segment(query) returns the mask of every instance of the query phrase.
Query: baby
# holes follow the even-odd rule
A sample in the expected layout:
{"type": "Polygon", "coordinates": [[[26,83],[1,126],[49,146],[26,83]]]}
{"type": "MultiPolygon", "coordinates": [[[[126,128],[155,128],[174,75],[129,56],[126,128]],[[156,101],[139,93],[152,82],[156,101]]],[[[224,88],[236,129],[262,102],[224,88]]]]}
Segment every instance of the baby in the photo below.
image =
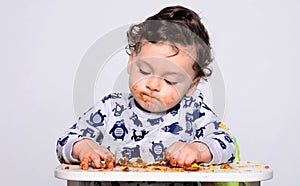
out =
{"type": "Polygon", "coordinates": [[[158,13],[148,18],[144,22],[131,26],[127,34],[128,40],[127,51],[129,55],[128,68],[130,93],[112,93],[104,97],[80,117],[78,121],[62,136],[57,141],[57,154],[60,161],[68,163],[80,163],[83,169],[88,169],[90,164],[100,169],[103,160],[109,168],[113,168],[116,160],[126,157],[130,160],[140,158],[150,163],[157,161],[164,160],[175,166],[189,166],[194,163],[213,164],[219,164],[233,161],[235,157],[235,148],[233,139],[214,113],[203,101],[203,96],[197,86],[200,80],[210,76],[211,71],[208,67],[212,60],[209,36],[198,15],[193,11],[181,6],[171,6],[163,9],[158,13]]]}

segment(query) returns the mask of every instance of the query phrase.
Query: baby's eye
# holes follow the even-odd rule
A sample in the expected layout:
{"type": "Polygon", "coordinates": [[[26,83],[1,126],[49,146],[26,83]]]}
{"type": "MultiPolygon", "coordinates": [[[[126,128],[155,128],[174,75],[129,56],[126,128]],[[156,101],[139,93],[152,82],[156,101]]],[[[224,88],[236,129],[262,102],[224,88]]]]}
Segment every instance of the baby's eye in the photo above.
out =
{"type": "Polygon", "coordinates": [[[146,71],[145,71],[140,68],[139,71],[141,73],[144,75],[149,75],[151,73],[146,71]]]}
{"type": "Polygon", "coordinates": [[[178,83],[173,81],[172,81],[165,79],[164,79],[166,83],[170,85],[174,85],[178,83]]]}

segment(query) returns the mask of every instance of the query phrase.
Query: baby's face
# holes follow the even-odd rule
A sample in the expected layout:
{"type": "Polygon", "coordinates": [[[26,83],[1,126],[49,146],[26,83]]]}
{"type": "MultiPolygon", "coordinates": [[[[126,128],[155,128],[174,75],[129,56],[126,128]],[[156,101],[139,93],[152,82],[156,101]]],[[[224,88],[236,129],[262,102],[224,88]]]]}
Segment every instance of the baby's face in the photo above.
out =
{"type": "Polygon", "coordinates": [[[171,108],[177,104],[185,95],[189,97],[197,86],[199,79],[195,77],[196,73],[192,68],[194,61],[191,57],[184,52],[180,51],[177,55],[170,45],[164,44],[157,44],[147,43],[141,47],[141,51],[136,55],[132,55],[129,60],[128,67],[129,77],[129,84],[131,92],[138,103],[145,109],[152,112],[161,112],[171,108]]]}

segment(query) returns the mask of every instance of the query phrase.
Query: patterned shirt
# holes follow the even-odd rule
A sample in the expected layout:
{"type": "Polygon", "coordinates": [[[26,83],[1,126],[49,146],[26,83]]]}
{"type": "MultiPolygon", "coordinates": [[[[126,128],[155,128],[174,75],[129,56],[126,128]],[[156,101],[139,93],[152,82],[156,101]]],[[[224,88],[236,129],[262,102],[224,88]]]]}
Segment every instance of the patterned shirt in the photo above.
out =
{"type": "Polygon", "coordinates": [[[223,125],[218,119],[216,115],[203,101],[203,94],[197,89],[191,97],[185,97],[174,107],[164,112],[158,113],[151,113],[144,110],[139,107],[131,94],[121,93],[113,93],[106,96],[81,116],[76,124],[75,124],[64,134],[58,139],[57,146],[57,155],[61,162],[71,163],[80,162],[72,157],[72,150],[73,144],[79,140],[86,138],[94,140],[97,143],[107,148],[112,152],[116,154],[117,159],[126,157],[130,160],[139,157],[150,163],[164,159],[164,151],[174,142],[179,141],[189,143],[196,141],[202,142],[208,146],[212,154],[213,158],[210,164],[219,164],[233,161],[235,156],[235,148],[233,140],[228,131],[224,129],[223,125]]]}

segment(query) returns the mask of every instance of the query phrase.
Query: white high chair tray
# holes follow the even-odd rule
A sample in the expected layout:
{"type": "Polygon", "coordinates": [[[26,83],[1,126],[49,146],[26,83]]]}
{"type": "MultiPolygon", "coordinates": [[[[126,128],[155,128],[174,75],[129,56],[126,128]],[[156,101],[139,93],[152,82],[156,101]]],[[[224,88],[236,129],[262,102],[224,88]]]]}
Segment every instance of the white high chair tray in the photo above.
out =
{"type": "Polygon", "coordinates": [[[233,181],[240,182],[257,182],[270,179],[273,177],[273,171],[266,165],[257,163],[249,162],[237,162],[229,164],[233,169],[221,169],[220,166],[209,167],[205,167],[205,170],[195,171],[184,171],[180,172],[173,168],[167,168],[167,170],[153,170],[153,167],[143,168],[133,168],[129,167],[129,171],[127,172],[122,171],[122,167],[115,167],[113,170],[89,168],[88,170],[82,170],[79,165],[72,165],[62,164],[57,167],[55,171],[55,177],[66,180],[87,181],[153,181],[166,182],[170,181],[175,182],[194,181],[211,182],[229,182],[233,181]]]}

